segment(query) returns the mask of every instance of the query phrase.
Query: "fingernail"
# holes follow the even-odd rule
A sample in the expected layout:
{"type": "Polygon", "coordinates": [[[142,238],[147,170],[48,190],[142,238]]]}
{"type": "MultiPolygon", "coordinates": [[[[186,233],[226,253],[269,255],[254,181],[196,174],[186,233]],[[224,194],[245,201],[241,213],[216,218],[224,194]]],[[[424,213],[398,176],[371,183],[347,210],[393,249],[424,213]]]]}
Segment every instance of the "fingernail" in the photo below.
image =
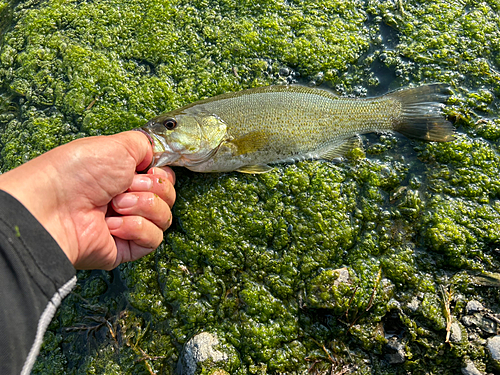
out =
{"type": "Polygon", "coordinates": [[[116,208],[128,208],[132,207],[136,205],[138,200],[138,196],[134,194],[126,194],[117,197],[113,199],[113,203],[116,208]]]}
{"type": "Polygon", "coordinates": [[[123,219],[120,217],[108,217],[107,219],[106,217],[106,222],[109,229],[110,230],[114,230],[120,228],[123,223],[123,219]]]}
{"type": "Polygon", "coordinates": [[[150,177],[140,176],[141,175],[136,175],[133,180],[131,185],[130,190],[141,191],[146,191],[151,189],[153,185],[153,181],[150,177]]]}

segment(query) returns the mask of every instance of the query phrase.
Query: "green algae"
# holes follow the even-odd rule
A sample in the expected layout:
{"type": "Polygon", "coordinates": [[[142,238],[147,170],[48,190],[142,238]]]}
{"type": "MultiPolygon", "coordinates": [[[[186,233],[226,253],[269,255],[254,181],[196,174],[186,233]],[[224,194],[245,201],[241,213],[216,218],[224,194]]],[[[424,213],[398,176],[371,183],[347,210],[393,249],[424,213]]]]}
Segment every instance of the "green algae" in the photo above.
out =
{"type": "Polygon", "coordinates": [[[250,87],[287,82],[322,83],[345,95],[380,94],[406,85],[439,81],[449,83],[455,93],[444,110],[460,128],[457,140],[444,144],[422,144],[386,134],[365,137],[364,150],[354,149],[345,163],[304,162],[278,167],[268,174],[253,176],[239,174],[201,175],[179,169],[174,223],[157,252],[112,272],[81,272],[77,289],[64,302],[48,332],[34,373],[174,373],[184,344],[199,331],[215,334],[230,359],[225,363],[206,363],[200,373],[226,372],[231,374],[298,373],[326,373],[348,369],[352,373],[411,374],[456,374],[468,359],[485,372],[494,370],[482,340],[464,337],[460,343],[445,344],[447,317],[443,287],[452,293],[450,310],[454,320],[463,318],[466,301],[476,298],[497,314],[500,302],[494,288],[478,283],[478,273],[499,271],[499,116],[500,23],[496,1],[430,2],[293,1],[281,3],[265,1],[105,1],[60,1],[0,2],[0,15],[12,25],[0,23],[2,34],[0,54],[0,115],[1,171],[6,171],[64,142],[84,136],[113,133],[139,126],[152,116],[207,96],[250,87]],[[405,360],[399,364],[391,363],[387,335],[397,335],[405,360]],[[339,281],[342,268],[350,277],[339,281]]]}

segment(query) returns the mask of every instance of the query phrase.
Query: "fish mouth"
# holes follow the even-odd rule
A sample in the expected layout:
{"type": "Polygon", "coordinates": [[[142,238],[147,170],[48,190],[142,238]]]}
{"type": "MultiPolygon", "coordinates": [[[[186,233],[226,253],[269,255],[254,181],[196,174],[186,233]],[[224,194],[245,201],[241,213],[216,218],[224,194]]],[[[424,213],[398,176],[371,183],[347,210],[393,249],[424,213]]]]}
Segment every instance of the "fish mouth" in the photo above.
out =
{"type": "Polygon", "coordinates": [[[137,128],[133,131],[138,131],[146,135],[153,148],[153,158],[151,164],[149,168],[155,167],[159,167],[167,165],[171,165],[179,159],[179,155],[173,151],[164,138],[158,135],[143,128],[137,128]]]}
{"type": "Polygon", "coordinates": [[[153,151],[156,155],[156,153],[171,152],[170,148],[166,142],[163,137],[159,136],[154,132],[148,131],[150,130],[144,127],[142,128],[137,128],[132,130],[137,131],[138,131],[146,135],[148,138],[153,148],[153,151]]]}
{"type": "Polygon", "coordinates": [[[155,143],[153,138],[152,137],[148,132],[141,128],[136,128],[131,130],[136,131],[138,131],[146,135],[150,143],[153,147],[153,148],[155,147],[155,143]]]}

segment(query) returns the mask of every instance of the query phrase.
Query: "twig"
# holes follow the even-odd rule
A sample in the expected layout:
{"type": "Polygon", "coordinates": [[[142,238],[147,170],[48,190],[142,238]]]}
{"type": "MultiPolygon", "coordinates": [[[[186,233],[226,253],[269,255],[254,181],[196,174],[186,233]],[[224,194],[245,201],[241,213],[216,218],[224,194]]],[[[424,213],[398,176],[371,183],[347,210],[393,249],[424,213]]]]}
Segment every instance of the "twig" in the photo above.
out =
{"type": "Polygon", "coordinates": [[[452,317],[450,309],[450,303],[452,299],[452,294],[453,296],[452,290],[440,285],[440,289],[443,299],[444,313],[446,321],[446,336],[445,343],[450,343],[451,327],[452,321],[452,317]]]}

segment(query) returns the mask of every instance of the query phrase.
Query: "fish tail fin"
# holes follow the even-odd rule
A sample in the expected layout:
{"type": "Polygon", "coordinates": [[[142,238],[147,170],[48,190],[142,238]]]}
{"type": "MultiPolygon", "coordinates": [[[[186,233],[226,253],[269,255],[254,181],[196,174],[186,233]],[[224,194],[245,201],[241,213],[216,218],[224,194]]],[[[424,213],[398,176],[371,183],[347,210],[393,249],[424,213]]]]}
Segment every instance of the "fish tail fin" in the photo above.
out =
{"type": "Polygon", "coordinates": [[[394,130],[408,137],[428,141],[447,142],[455,139],[455,127],[445,117],[441,110],[450,94],[448,85],[437,83],[403,90],[394,92],[386,95],[398,100],[401,104],[401,115],[393,121],[394,130]]]}

